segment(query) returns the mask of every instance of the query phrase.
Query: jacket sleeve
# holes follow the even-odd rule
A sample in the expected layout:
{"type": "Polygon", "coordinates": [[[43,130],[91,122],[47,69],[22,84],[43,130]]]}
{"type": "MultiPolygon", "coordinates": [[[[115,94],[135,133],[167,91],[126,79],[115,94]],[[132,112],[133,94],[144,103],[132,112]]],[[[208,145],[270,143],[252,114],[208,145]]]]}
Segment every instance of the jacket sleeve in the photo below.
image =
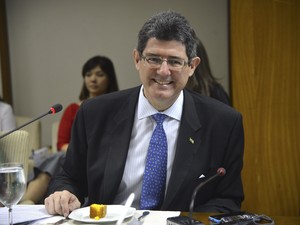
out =
{"type": "Polygon", "coordinates": [[[76,195],[79,200],[83,203],[84,199],[87,195],[87,185],[86,166],[87,148],[88,148],[86,140],[86,131],[84,117],[83,107],[81,107],[77,113],[72,130],[72,137],[68,149],[66,153],[66,158],[61,170],[51,181],[48,188],[47,196],[57,191],[67,190],[76,195]]]}

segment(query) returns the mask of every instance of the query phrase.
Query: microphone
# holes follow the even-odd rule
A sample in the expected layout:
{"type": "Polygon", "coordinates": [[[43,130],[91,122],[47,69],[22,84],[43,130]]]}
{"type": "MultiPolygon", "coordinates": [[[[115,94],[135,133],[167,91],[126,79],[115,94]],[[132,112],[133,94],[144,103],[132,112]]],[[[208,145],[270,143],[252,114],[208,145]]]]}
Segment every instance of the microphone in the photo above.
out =
{"type": "Polygon", "coordinates": [[[0,136],[0,140],[1,139],[10,134],[18,130],[39,119],[40,119],[49,114],[55,114],[61,111],[63,108],[61,104],[56,104],[52,106],[49,111],[34,119],[33,119],[26,123],[6,133],[0,136]]]}
{"type": "Polygon", "coordinates": [[[193,212],[195,198],[199,190],[208,183],[215,179],[216,177],[223,176],[226,174],[226,170],[223,168],[221,167],[217,169],[216,174],[215,174],[205,181],[199,184],[194,190],[191,200],[189,208],[189,224],[191,225],[193,224],[192,220],[192,216],[193,212]]]}

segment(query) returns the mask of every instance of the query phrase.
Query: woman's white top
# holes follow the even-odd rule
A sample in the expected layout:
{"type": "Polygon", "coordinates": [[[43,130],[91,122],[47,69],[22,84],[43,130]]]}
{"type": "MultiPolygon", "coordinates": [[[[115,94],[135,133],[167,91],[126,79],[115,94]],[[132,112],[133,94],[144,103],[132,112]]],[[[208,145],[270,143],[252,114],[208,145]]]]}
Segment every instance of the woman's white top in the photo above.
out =
{"type": "Polygon", "coordinates": [[[16,123],[14,114],[12,108],[9,104],[0,101],[0,131],[9,131],[16,128],[16,123]]]}

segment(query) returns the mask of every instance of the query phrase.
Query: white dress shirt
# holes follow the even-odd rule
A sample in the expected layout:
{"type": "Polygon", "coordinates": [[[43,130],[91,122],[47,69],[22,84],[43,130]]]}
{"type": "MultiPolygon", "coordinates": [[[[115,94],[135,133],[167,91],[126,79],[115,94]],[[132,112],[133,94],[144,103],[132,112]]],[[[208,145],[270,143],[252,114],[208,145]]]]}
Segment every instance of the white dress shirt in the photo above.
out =
{"type": "Polygon", "coordinates": [[[8,131],[12,130],[16,128],[16,123],[12,108],[9,104],[0,101],[0,131],[8,131]]]}
{"type": "MultiPolygon", "coordinates": [[[[135,193],[135,198],[132,206],[139,209],[139,206],[141,193],[143,177],[145,167],[148,148],[151,137],[156,125],[156,123],[151,116],[159,112],[148,102],[143,93],[143,87],[142,85],[140,92],[134,120],[129,149],[123,177],[116,197],[113,204],[124,204],[131,192],[135,193]]],[[[166,182],[166,191],[171,173],[175,153],[179,127],[182,113],[183,103],[183,92],[181,91],[180,95],[172,106],[166,110],[160,113],[166,114],[168,116],[163,123],[163,126],[167,137],[168,147],[167,177],[166,182]]]]}

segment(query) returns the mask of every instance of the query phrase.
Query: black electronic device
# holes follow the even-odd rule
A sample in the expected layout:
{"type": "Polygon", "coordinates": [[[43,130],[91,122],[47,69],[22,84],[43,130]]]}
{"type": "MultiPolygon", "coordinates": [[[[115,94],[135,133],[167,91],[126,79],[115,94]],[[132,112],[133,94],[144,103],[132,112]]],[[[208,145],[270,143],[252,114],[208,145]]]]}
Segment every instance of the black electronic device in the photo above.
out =
{"type": "Polygon", "coordinates": [[[205,224],[200,221],[196,221],[198,220],[191,219],[191,221],[190,220],[190,218],[186,216],[174,216],[176,217],[171,217],[167,218],[167,225],[190,225],[190,223],[191,222],[191,224],[194,225],[203,225],[205,224]]]}
{"type": "Polygon", "coordinates": [[[235,224],[235,223],[244,221],[244,222],[248,221],[252,221],[253,223],[253,218],[257,216],[257,214],[245,212],[246,211],[237,211],[239,212],[235,212],[223,214],[218,214],[209,216],[209,220],[215,224],[235,224]]]}
{"type": "Polygon", "coordinates": [[[253,213],[242,211],[237,211],[239,212],[235,212],[224,214],[218,214],[209,216],[209,220],[210,220],[212,225],[223,225],[221,224],[228,225],[256,225],[260,224],[269,225],[274,225],[275,223],[273,219],[268,216],[264,215],[261,215],[253,213]]]}

